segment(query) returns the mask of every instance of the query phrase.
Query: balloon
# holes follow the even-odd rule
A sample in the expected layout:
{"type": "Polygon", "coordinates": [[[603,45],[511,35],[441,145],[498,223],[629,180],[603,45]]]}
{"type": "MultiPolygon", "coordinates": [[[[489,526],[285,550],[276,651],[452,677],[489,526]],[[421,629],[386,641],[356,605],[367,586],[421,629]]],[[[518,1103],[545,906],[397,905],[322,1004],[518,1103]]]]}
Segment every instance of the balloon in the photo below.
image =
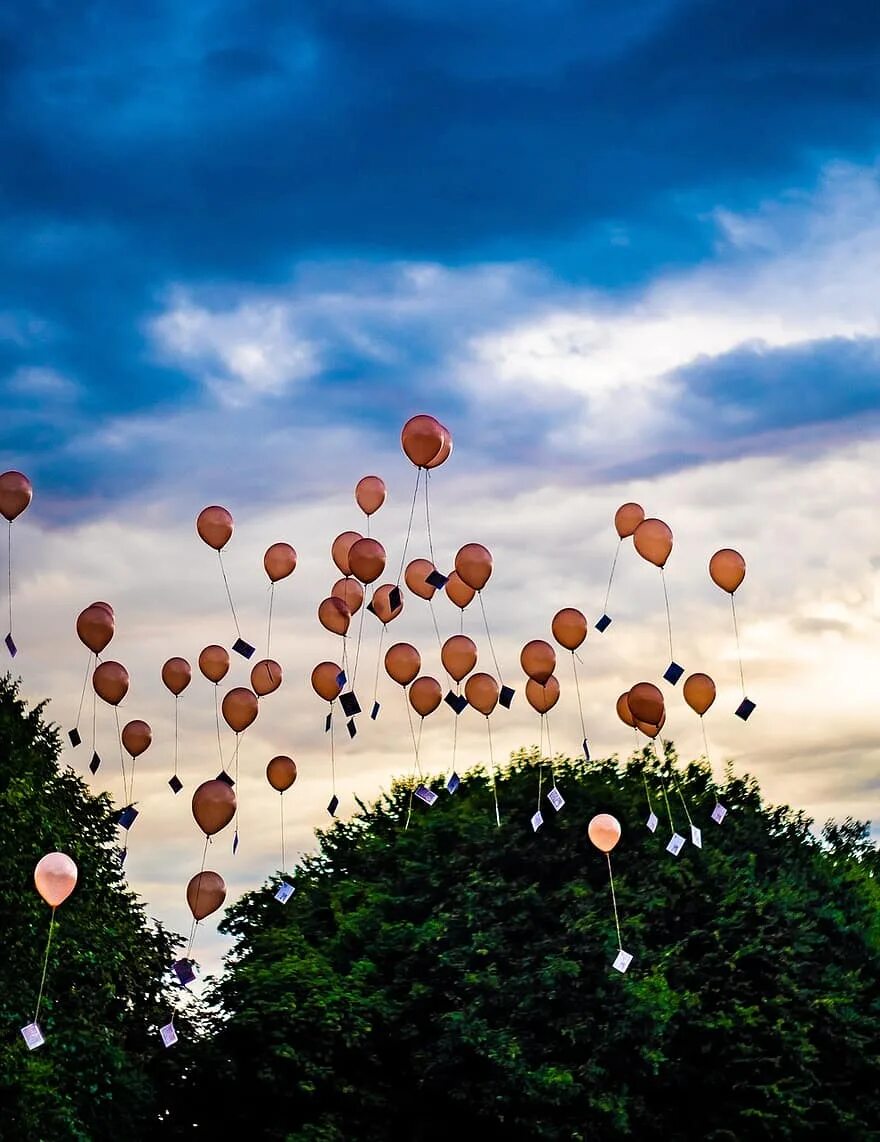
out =
{"type": "Polygon", "coordinates": [[[621,834],[621,827],[619,821],[609,814],[602,813],[593,817],[588,826],[589,839],[598,850],[606,854],[611,852],[620,840],[621,834]]]}
{"type": "Polygon", "coordinates": [[[637,503],[630,502],[622,505],[615,514],[614,525],[621,539],[631,536],[639,525],[645,520],[645,510],[637,503]]]}
{"type": "Polygon", "coordinates": [[[346,577],[336,581],[331,590],[331,595],[342,600],[347,605],[352,616],[360,609],[364,599],[364,588],[354,577],[346,577]]]}
{"type": "Polygon", "coordinates": [[[256,694],[248,688],[239,686],[232,689],[225,694],[221,705],[223,716],[230,728],[236,733],[241,733],[253,723],[257,716],[259,707],[256,694]]]}
{"type": "Polygon", "coordinates": [[[616,708],[619,718],[627,725],[636,729],[636,722],[633,716],[628,703],[629,692],[624,692],[617,700],[616,708]]]}
{"type": "Polygon", "coordinates": [[[460,634],[452,636],[445,641],[441,649],[441,660],[445,670],[457,682],[461,682],[475,667],[478,655],[476,645],[469,637],[460,634]]]}
{"type": "Polygon", "coordinates": [[[487,716],[495,709],[499,696],[499,686],[495,679],[487,673],[475,673],[470,676],[465,685],[465,697],[471,706],[487,716]]]}
{"type": "Polygon", "coordinates": [[[385,568],[386,560],[386,554],[383,546],[379,541],[371,538],[361,538],[351,545],[348,555],[348,561],[352,574],[364,584],[372,583],[381,575],[385,568]]]}
{"type": "Polygon", "coordinates": [[[564,608],[557,612],[552,621],[551,627],[553,636],[560,645],[571,651],[575,650],[584,642],[589,628],[584,614],[575,608],[564,608]]]}
{"type": "Polygon", "coordinates": [[[218,506],[210,506],[203,509],[197,518],[196,525],[198,533],[205,543],[219,551],[227,544],[233,533],[234,525],[233,517],[225,508],[218,506]]]}
{"type": "Polygon", "coordinates": [[[732,549],[721,549],[712,556],[709,563],[709,573],[715,584],[727,592],[733,594],[745,578],[746,568],[745,561],[741,554],[732,549]]]}
{"type": "Polygon", "coordinates": [[[123,746],[132,758],[136,758],[146,751],[152,740],[152,733],[149,724],[141,720],[133,720],[125,724],[121,732],[121,738],[123,746]]]}
{"type": "Polygon", "coordinates": [[[230,659],[228,651],[222,646],[212,644],[204,648],[199,656],[198,664],[201,671],[206,678],[216,684],[224,678],[229,669],[230,659]]]}
{"type": "Polygon", "coordinates": [[[320,604],[317,612],[320,623],[330,632],[343,636],[347,634],[351,622],[352,612],[343,599],[335,595],[331,595],[323,600],[320,604]]]}
{"type": "Polygon", "coordinates": [[[642,521],[636,528],[633,534],[634,545],[639,554],[648,561],[661,568],[665,565],[673,546],[673,536],[670,528],[662,520],[649,518],[642,521]]]}
{"type": "Polygon", "coordinates": [[[421,658],[418,650],[409,643],[396,643],[386,651],[384,663],[386,671],[391,678],[402,686],[406,686],[416,678],[421,667],[421,658]]]}
{"type": "Polygon", "coordinates": [[[644,734],[652,739],[656,737],[665,724],[666,718],[665,710],[657,724],[645,722],[640,720],[636,720],[636,728],[644,734]]]}
{"type": "Polygon", "coordinates": [[[694,673],[685,680],[683,687],[683,695],[688,705],[702,717],[714,702],[716,695],[716,687],[711,677],[704,673],[694,673]]]}
{"type": "Polygon", "coordinates": [[[264,555],[264,568],[270,580],[274,583],[289,576],[295,569],[297,562],[297,553],[291,545],[285,542],[276,542],[267,549],[264,555]]]}
{"type": "Polygon", "coordinates": [[[648,682],[640,682],[630,689],[627,699],[633,718],[637,721],[645,722],[656,726],[663,715],[665,705],[663,695],[657,686],[648,682]]]}
{"type": "Polygon", "coordinates": [[[470,543],[463,546],[455,556],[455,569],[463,583],[477,591],[483,590],[492,573],[493,567],[492,555],[487,548],[478,543],[470,543]]]}
{"type": "Polygon", "coordinates": [[[407,565],[404,577],[406,585],[413,593],[422,598],[428,600],[432,599],[436,589],[433,585],[426,582],[427,577],[436,569],[434,564],[426,559],[414,559],[407,565]]]}
{"type": "Polygon", "coordinates": [[[283,679],[283,673],[280,664],[274,660],[265,659],[255,664],[251,671],[250,679],[252,688],[257,695],[261,697],[274,692],[280,687],[283,679]]]}
{"type": "Polygon", "coordinates": [[[438,707],[442,698],[442,689],[439,682],[432,677],[423,676],[416,679],[412,684],[409,691],[409,701],[414,710],[422,717],[426,717],[438,707]]]}
{"type": "Polygon", "coordinates": [[[8,471],[0,474],[0,512],[7,521],[11,522],[24,512],[31,502],[33,493],[32,485],[28,477],[18,471],[8,471]]]}
{"type": "Polygon", "coordinates": [[[192,679],[192,670],[190,664],[183,657],[172,657],[163,664],[161,673],[162,681],[172,694],[178,695],[186,689],[192,679]]]}
{"type": "Polygon", "coordinates": [[[398,587],[399,600],[398,605],[392,609],[390,596],[396,587],[392,584],[383,584],[375,590],[371,602],[375,615],[385,626],[400,614],[403,608],[403,596],[398,587]]]}
{"type": "Polygon", "coordinates": [[[267,780],[272,787],[282,793],[292,786],[297,776],[297,768],[293,759],[285,755],[278,755],[268,763],[266,771],[267,780]]]}
{"type": "Polygon", "coordinates": [[[96,604],[92,604],[81,612],[76,621],[76,630],[79,638],[89,650],[96,654],[100,654],[110,642],[114,634],[115,628],[113,614],[103,606],[96,604]]]}
{"type": "Polygon", "coordinates": [[[526,697],[530,705],[540,714],[545,714],[557,704],[560,694],[560,684],[552,674],[542,686],[533,679],[529,678],[526,685],[526,697]]]}
{"type": "Polygon", "coordinates": [[[449,577],[445,586],[445,590],[448,598],[457,606],[463,610],[472,601],[475,596],[476,592],[473,588],[464,583],[456,571],[453,571],[449,577]]]}
{"type": "Polygon", "coordinates": [[[373,475],[368,475],[359,480],[355,490],[355,498],[358,505],[367,516],[374,514],[385,502],[387,492],[384,481],[380,477],[373,475]]]}
{"type": "Polygon", "coordinates": [[[77,883],[78,871],[76,864],[68,855],[58,852],[52,852],[43,856],[35,866],[34,875],[35,885],[39,894],[52,908],[56,908],[68,898],[77,883]]]}
{"type": "Polygon", "coordinates": [[[544,684],[554,672],[556,665],[556,654],[552,646],[544,640],[534,640],[524,645],[520,658],[522,668],[526,675],[540,684],[544,684]]]}
{"type": "Polygon", "coordinates": [[[342,673],[340,667],[335,663],[326,661],[317,665],[312,672],[311,683],[317,695],[327,701],[333,701],[339,694],[342,688],[337,677],[342,673]]]}
{"type": "Polygon", "coordinates": [[[192,810],[195,821],[206,836],[214,835],[225,827],[235,815],[237,803],[234,791],[227,782],[219,779],[204,781],[195,791],[192,800],[192,810]]]}
{"type": "Polygon", "coordinates": [[[401,444],[404,452],[413,464],[419,467],[424,467],[437,458],[446,441],[448,434],[444,432],[443,426],[433,416],[422,414],[410,418],[403,427],[401,434],[401,444]]]}
{"type": "Polygon", "coordinates": [[[186,899],[195,920],[201,921],[221,907],[225,900],[227,891],[225,882],[220,875],[212,871],[202,871],[191,878],[186,890],[186,899]]]}
{"type": "Polygon", "coordinates": [[[451,434],[447,428],[441,425],[441,428],[444,435],[444,442],[435,457],[423,466],[427,469],[433,469],[444,463],[452,453],[453,449],[453,440],[451,434]]]}
{"type": "Polygon", "coordinates": [[[92,679],[95,692],[107,703],[115,706],[119,704],[128,692],[130,680],[128,672],[124,666],[114,661],[107,661],[98,665],[93,673],[92,679]]]}
{"type": "Polygon", "coordinates": [[[109,603],[102,601],[97,601],[89,605],[92,607],[99,607],[103,609],[112,617],[114,617],[114,612],[113,608],[109,603]]]}
{"type": "Polygon", "coordinates": [[[340,534],[333,542],[331,549],[331,555],[334,562],[343,575],[348,576],[352,574],[349,562],[349,552],[354,543],[362,538],[361,534],[353,531],[348,531],[340,534]]]}

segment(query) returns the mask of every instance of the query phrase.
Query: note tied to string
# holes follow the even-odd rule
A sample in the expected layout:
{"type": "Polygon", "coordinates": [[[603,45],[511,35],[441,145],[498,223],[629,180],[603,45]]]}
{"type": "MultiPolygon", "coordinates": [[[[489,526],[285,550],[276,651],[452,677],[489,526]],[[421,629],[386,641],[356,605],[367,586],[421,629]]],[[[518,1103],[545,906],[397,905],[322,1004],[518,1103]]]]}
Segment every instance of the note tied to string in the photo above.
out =
{"type": "Polygon", "coordinates": [[[666,847],[666,851],[672,855],[677,857],[686,843],[686,839],[676,832],[672,836],[666,847]]]}
{"type": "Polygon", "coordinates": [[[14,658],[17,653],[17,647],[10,632],[6,636],[4,641],[11,658],[14,658]]]}
{"type": "Polygon", "coordinates": [[[553,807],[556,812],[559,812],[565,804],[565,802],[561,794],[554,784],[547,794],[547,799],[553,807]]]}
{"type": "Polygon", "coordinates": [[[501,706],[509,709],[516,691],[508,685],[502,685],[499,692],[499,697],[498,701],[501,706]]]}
{"type": "Polygon", "coordinates": [[[339,804],[339,798],[334,794],[327,806],[327,811],[330,816],[334,817],[339,804]]]}
{"type": "Polygon", "coordinates": [[[651,811],[646,821],[646,827],[652,834],[656,831],[659,821],[657,815],[652,811],[651,811]]]}
{"type": "Polygon", "coordinates": [[[255,647],[248,643],[240,637],[238,637],[232,647],[233,651],[237,653],[246,659],[250,659],[255,652],[255,647]]]}
{"type": "Polygon", "coordinates": [[[535,833],[540,829],[543,824],[543,816],[539,809],[531,816],[531,823],[533,830],[535,833]]]}
{"type": "Polygon", "coordinates": [[[701,830],[695,825],[691,824],[690,831],[691,829],[691,840],[693,845],[699,849],[702,849],[702,839],[701,830]]]}
{"type": "Polygon", "coordinates": [[[93,754],[89,764],[89,770],[94,775],[100,766],[101,760],[97,752],[93,752],[93,754]]]}
{"type": "Polygon", "coordinates": [[[756,707],[756,703],[747,698],[743,698],[743,699],[735,711],[735,715],[745,721],[749,718],[756,707]]]}
{"type": "Polygon", "coordinates": [[[178,1036],[174,1027],[173,1022],[170,1022],[159,1029],[159,1031],[163,1044],[167,1048],[169,1048],[178,1042],[178,1036]]]}
{"type": "Polygon", "coordinates": [[[437,590],[442,590],[445,586],[449,578],[435,569],[425,578],[425,583],[433,587],[437,590]]]}
{"type": "Polygon", "coordinates": [[[189,959],[184,958],[175,962],[172,966],[172,970],[177,977],[179,982],[184,986],[186,986],[197,978],[192,963],[189,959]]]}
{"type": "Polygon", "coordinates": [[[632,954],[620,949],[613,963],[613,968],[622,974],[626,973],[633,959],[632,954]]]}
{"type": "Polygon", "coordinates": [[[716,824],[720,825],[726,817],[728,810],[720,803],[717,802],[711,814],[711,818],[716,824]]]}
{"type": "Polygon", "coordinates": [[[676,685],[681,678],[684,672],[684,668],[676,662],[672,661],[663,674],[663,678],[672,685],[676,685]]]}
{"type": "Polygon", "coordinates": [[[454,794],[460,786],[461,782],[459,775],[455,772],[453,772],[447,781],[445,787],[448,793],[454,794]]]}
{"type": "Polygon", "coordinates": [[[29,1050],[33,1050],[43,1045],[45,1041],[44,1037],[37,1023],[33,1022],[21,1028],[21,1034],[29,1050]]]}
{"type": "Polygon", "coordinates": [[[295,891],[295,886],[284,880],[275,893],[273,898],[283,905],[292,897],[295,891]]]}
{"type": "Polygon", "coordinates": [[[120,810],[117,814],[117,824],[124,830],[129,830],[134,823],[140,812],[133,806],[129,805],[120,810]]]}
{"type": "Polygon", "coordinates": [[[420,784],[416,790],[414,795],[429,807],[433,805],[438,800],[438,795],[423,784],[420,784]]]}
{"type": "Polygon", "coordinates": [[[174,775],[169,779],[168,784],[174,793],[177,794],[182,789],[183,785],[177,775],[174,775]]]}
{"type": "Polygon", "coordinates": [[[340,705],[344,713],[347,718],[352,718],[362,711],[357,698],[353,690],[345,693],[340,694],[339,699],[340,705]]]}
{"type": "Polygon", "coordinates": [[[75,727],[68,732],[68,736],[72,747],[76,748],[81,742],[81,737],[77,728],[75,727]]]}
{"type": "Polygon", "coordinates": [[[377,699],[373,704],[370,715],[371,720],[376,720],[378,716],[381,706],[377,699]]]}
{"type": "Polygon", "coordinates": [[[601,633],[603,633],[610,626],[612,621],[611,617],[604,613],[594,624],[594,629],[601,633]]]}

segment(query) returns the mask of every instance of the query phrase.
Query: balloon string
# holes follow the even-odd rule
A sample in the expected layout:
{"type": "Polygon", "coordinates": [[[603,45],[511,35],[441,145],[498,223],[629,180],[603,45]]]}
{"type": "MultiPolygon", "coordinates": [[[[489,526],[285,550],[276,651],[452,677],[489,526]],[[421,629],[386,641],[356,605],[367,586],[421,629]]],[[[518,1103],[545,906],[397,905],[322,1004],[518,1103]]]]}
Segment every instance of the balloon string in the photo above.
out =
{"type": "MultiPolygon", "coordinates": [[[[665,804],[672,832],[675,833],[676,831],[669,802],[667,790],[667,782],[661,772],[661,790],[665,804]]],[[[659,754],[654,743],[654,752],[659,766],[661,764],[659,754]]]]}
{"type": "Polygon", "coordinates": [[[418,754],[418,742],[416,738],[412,714],[411,705],[404,690],[404,699],[414,752],[414,760],[411,779],[409,785],[409,791],[407,807],[407,813],[404,827],[405,831],[409,828],[412,812],[413,802],[416,785],[416,772],[419,765],[418,754]]]}
{"type": "MultiPolygon", "coordinates": [[[[693,822],[689,813],[688,806],[680,786],[677,775],[674,770],[671,770],[671,776],[674,783],[680,799],[682,803],[689,826],[693,829],[693,822]]],[[[666,757],[666,746],[661,737],[660,739],[662,748],[666,757]]]]}
{"type": "MultiPolygon", "coordinates": [[[[197,882],[197,887],[195,903],[193,911],[197,913],[202,884],[201,875],[204,871],[206,860],[206,855],[210,837],[206,835],[202,858],[199,873],[199,878],[197,882]]],[[[194,941],[196,927],[199,921],[194,916],[185,958],[189,961],[191,954],[194,941]]]]}
{"type": "Polygon", "coordinates": [[[743,664],[735,605],[734,595],[731,591],[730,597],[731,601],[732,615],[736,644],[742,692],[744,699],[746,696],[744,678],[743,664]]]}
{"type": "Polygon", "coordinates": [[[667,623],[668,636],[670,655],[670,661],[674,663],[674,657],[671,618],[669,600],[664,568],[662,566],[660,570],[663,587],[665,603],[667,623]]]}
{"type": "MultiPolygon", "coordinates": [[[[455,714],[454,718],[453,731],[452,762],[451,772],[455,773],[455,766],[457,750],[457,734],[459,715],[455,714]]],[[[460,682],[456,681],[456,696],[460,696],[460,682]]]]}
{"type": "Polygon", "coordinates": [[[218,558],[224,583],[236,630],[238,637],[241,638],[241,633],[234,605],[224,564],[222,558],[222,552],[218,549],[218,558]]]}
{"type": "MultiPolygon", "coordinates": [[[[710,769],[710,778],[714,783],[714,775],[712,775],[712,765],[708,740],[704,717],[703,715],[700,715],[700,721],[704,745],[705,756],[710,769]]],[[[716,801],[717,799],[717,792],[716,794],[716,801]]]]}
{"type": "Polygon", "coordinates": [[[425,510],[426,526],[430,557],[432,564],[435,564],[435,560],[432,536],[429,501],[429,487],[430,471],[425,468],[425,479],[424,490],[425,510]]]}
{"type": "Polygon", "coordinates": [[[376,662],[373,697],[373,704],[375,705],[377,699],[380,670],[382,659],[382,651],[386,630],[386,626],[384,623],[381,630],[376,662]]]}
{"type": "Polygon", "coordinates": [[[96,751],[95,749],[96,743],[96,711],[97,707],[96,702],[96,694],[93,690],[92,699],[93,697],[92,722],[91,745],[93,755],[96,751]]]}
{"type": "MultiPolygon", "coordinates": [[[[237,787],[239,779],[240,733],[236,731],[235,736],[235,744],[233,757],[234,773],[234,782],[237,787]]],[[[236,807],[234,829],[234,835],[238,838],[239,806],[240,795],[236,794],[236,807]]]]}
{"type": "Polygon", "coordinates": [[[651,814],[654,812],[650,794],[646,775],[643,769],[643,780],[649,811],[651,814]]]}
{"type": "Polygon", "coordinates": [[[224,769],[224,765],[219,713],[219,684],[215,682],[215,698],[214,702],[215,708],[215,719],[219,758],[221,766],[221,773],[224,769]]]}
{"type": "Polygon", "coordinates": [[[460,608],[460,628],[459,633],[463,634],[464,626],[464,608],[460,608]]]}
{"type": "Polygon", "coordinates": [[[176,777],[178,772],[179,750],[179,695],[175,694],[175,735],[174,758],[174,776],[176,777]]]}
{"type": "Polygon", "coordinates": [[[540,717],[539,757],[539,775],[537,805],[537,810],[540,811],[542,791],[543,775],[543,763],[544,757],[543,752],[544,730],[544,724],[545,714],[541,712],[540,717]]]}
{"type": "Polygon", "coordinates": [[[92,651],[89,651],[80,700],[75,723],[75,728],[78,728],[82,711],[86,689],[88,682],[90,671],[92,655],[92,651]]]}
{"type": "Polygon", "coordinates": [[[583,738],[583,741],[586,742],[587,736],[585,727],[585,723],[577,667],[575,659],[575,652],[572,650],[572,662],[578,706],[583,738]]]}
{"type": "Polygon", "coordinates": [[[273,580],[270,586],[270,593],[268,613],[267,632],[266,657],[270,658],[270,648],[273,610],[275,587],[275,583],[273,580]]]}
{"type": "Polygon", "coordinates": [[[551,778],[553,783],[553,788],[556,788],[556,782],[553,750],[550,735],[549,714],[545,713],[544,717],[546,722],[547,741],[548,751],[548,756],[551,774],[551,778]]]}
{"type": "Polygon", "coordinates": [[[429,600],[429,605],[431,612],[432,620],[438,643],[442,651],[443,642],[441,636],[433,603],[433,598],[429,600]]]}
{"type": "Polygon", "coordinates": [[[609,576],[603,608],[603,613],[607,613],[608,606],[613,579],[622,543],[622,538],[620,538],[613,559],[609,576]]]}
{"type": "Polygon", "coordinates": [[[121,737],[121,731],[119,721],[119,715],[118,706],[114,706],[114,710],[117,732],[117,737],[119,742],[120,762],[123,780],[123,793],[126,805],[130,804],[124,759],[123,747],[121,737]]]}
{"type": "Polygon", "coordinates": [[[486,612],[482,596],[482,591],[477,592],[479,600],[490,650],[498,677],[499,682],[503,683],[503,679],[491,636],[486,612]]]}
{"type": "Polygon", "coordinates": [[[403,574],[408,546],[411,535],[415,510],[416,506],[422,469],[418,468],[409,518],[408,526],[404,544],[402,557],[396,583],[399,586],[403,574]]]}
{"type": "Polygon", "coordinates": [[[490,722],[487,714],[486,718],[488,742],[493,791],[494,803],[497,827],[501,828],[500,813],[497,790],[496,769],[494,761],[490,722]]]}
{"type": "Polygon", "coordinates": [[[622,951],[622,943],[618,912],[610,857],[610,853],[606,852],[606,856],[608,867],[612,901],[619,951],[622,951]]]}
{"type": "Polygon", "coordinates": [[[8,604],[9,626],[9,634],[11,640],[13,629],[12,590],[12,523],[10,519],[8,523],[7,549],[8,551],[8,604]]]}
{"type": "Polygon", "coordinates": [[[56,907],[52,907],[49,930],[45,950],[42,969],[42,972],[36,1004],[34,1017],[32,1022],[36,1025],[38,1017],[45,985],[51,943],[54,931],[56,907]]]}
{"type": "Polygon", "coordinates": [[[281,809],[280,815],[281,835],[281,866],[282,876],[286,871],[285,844],[285,832],[284,809],[283,792],[280,793],[281,809]]]}
{"type": "Polygon", "coordinates": [[[331,772],[332,796],[336,797],[336,776],[335,753],[335,732],[333,716],[333,703],[331,700],[330,707],[330,740],[331,772]]]}
{"type": "Polygon", "coordinates": [[[360,609],[360,618],[356,643],[354,670],[352,676],[352,690],[356,680],[362,641],[364,619],[364,615],[366,610],[366,600],[363,600],[360,609]]]}

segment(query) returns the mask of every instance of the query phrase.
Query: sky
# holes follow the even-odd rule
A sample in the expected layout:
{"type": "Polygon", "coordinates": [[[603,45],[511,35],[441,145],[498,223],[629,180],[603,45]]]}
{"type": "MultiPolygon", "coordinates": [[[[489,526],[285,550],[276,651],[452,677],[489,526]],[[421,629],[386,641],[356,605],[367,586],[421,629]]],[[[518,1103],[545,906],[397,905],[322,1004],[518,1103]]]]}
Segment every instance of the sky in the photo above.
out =
{"type": "MultiPolygon", "coordinates": [[[[13,527],[16,675],[66,732],[75,719],[88,656],[73,632],[76,613],[97,597],[114,603],[117,634],[107,653],[128,666],[133,682],[119,716],[150,721],[155,743],[140,760],[126,873],[152,914],[179,932],[189,928],[183,888],[202,858],[189,795],[219,768],[212,688],[198,673],[180,700],[181,794],[170,793],[174,704],[158,677],[163,660],[236,637],[215,556],[195,535],[194,518],[207,503],[226,504],[237,523],[225,560],[243,634],[264,653],[268,597],[261,555],[276,540],[292,542],[300,562],[275,593],[272,651],[285,675],[241,745],[239,852],[222,833],[208,852],[234,899],[280,867],[278,798],[264,782],[265,763],[277,752],[296,758],[300,777],[285,798],[289,850],[309,851],[331,792],[323,706],[307,682],[314,663],[339,656],[339,640],[318,626],[315,609],[336,577],[328,552],[336,533],[365,525],[352,497],[356,480],[373,471],[386,479],[390,498],[372,522],[396,579],[416,476],[398,442],[406,418],[430,411],[452,430],[455,453],[430,479],[436,561],[447,571],[462,542],[485,542],[496,564],[483,598],[502,672],[518,696],[492,719],[496,760],[539,739],[538,718],[525,703],[518,651],[565,605],[598,619],[617,542],[611,519],[631,499],[671,524],[676,542],[667,570],[676,659],[715,678],[720,697],[705,719],[713,765],[757,774],[770,799],[825,817],[875,817],[880,794],[876,701],[880,550],[875,489],[880,453],[880,180],[880,11],[874,3],[688,2],[499,3],[422,0],[155,3],[137,10],[99,0],[89,4],[14,3],[0,15],[0,465],[31,476],[35,501],[13,527]],[[746,724],[732,715],[742,693],[728,600],[707,578],[708,556],[725,545],[742,551],[749,571],[737,598],[746,687],[758,708],[746,724]]],[[[578,666],[592,753],[627,753],[633,741],[613,712],[618,694],[640,679],[658,680],[669,660],[660,576],[623,544],[603,635],[591,629],[578,666]]],[[[336,742],[341,815],[412,769],[413,751],[401,693],[379,674],[380,717],[336,742]]],[[[95,788],[121,796],[115,721],[107,707],[97,710],[98,775],[88,775],[91,707],[87,697],[82,746],[62,758],[95,788]]],[[[427,672],[442,676],[430,607],[410,595],[387,637],[417,644],[427,672]]],[[[553,750],[575,752],[582,738],[570,664],[560,658],[561,701],[550,717],[553,750]]],[[[701,727],[676,688],[666,687],[669,735],[686,757],[703,752],[701,727]]],[[[444,706],[425,722],[420,758],[433,773],[450,766],[453,714],[444,706]]],[[[459,718],[456,768],[487,762],[484,721],[470,709],[459,718]]],[[[380,624],[366,615],[358,691],[372,691],[380,624]]],[[[202,925],[194,954],[215,971],[226,946],[215,916],[202,925]]],[[[463,615],[484,667],[495,673],[479,610],[463,615]]],[[[438,596],[435,615],[443,638],[458,629],[458,611],[438,596]]],[[[407,558],[428,554],[420,500],[407,558]]],[[[238,658],[228,684],[247,684],[249,666],[238,658]]]]}

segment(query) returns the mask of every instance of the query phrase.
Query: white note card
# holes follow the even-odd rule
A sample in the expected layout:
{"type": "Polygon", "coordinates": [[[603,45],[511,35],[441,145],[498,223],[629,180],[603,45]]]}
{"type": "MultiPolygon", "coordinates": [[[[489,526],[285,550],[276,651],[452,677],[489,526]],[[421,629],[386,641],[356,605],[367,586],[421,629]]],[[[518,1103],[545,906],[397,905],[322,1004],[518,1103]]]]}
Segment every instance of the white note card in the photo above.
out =
{"type": "Polygon", "coordinates": [[[178,1042],[178,1036],[172,1022],[160,1028],[159,1032],[164,1046],[168,1048],[174,1045],[178,1042]]]}
{"type": "Polygon", "coordinates": [[[423,785],[420,785],[415,792],[415,796],[422,800],[426,805],[431,806],[437,801],[438,795],[432,790],[423,785]]]}
{"type": "Polygon", "coordinates": [[[45,1041],[38,1024],[34,1022],[21,1028],[21,1033],[29,1050],[33,1050],[43,1045],[45,1041]]]}
{"type": "Polygon", "coordinates": [[[652,811],[649,815],[646,821],[646,828],[653,834],[656,830],[659,822],[656,814],[652,811]]]}
{"type": "Polygon", "coordinates": [[[550,790],[547,795],[548,800],[558,813],[565,804],[565,802],[561,794],[554,785],[550,790]]]}
{"type": "Polygon", "coordinates": [[[278,889],[274,895],[274,898],[281,903],[284,904],[291,898],[295,891],[295,887],[287,882],[282,882],[278,889]]]}
{"type": "Polygon", "coordinates": [[[717,824],[720,825],[726,817],[728,811],[721,803],[716,803],[711,815],[711,819],[717,824]]]}
{"type": "Polygon", "coordinates": [[[701,830],[696,826],[692,824],[690,829],[691,833],[691,840],[694,846],[700,849],[702,848],[702,841],[701,830]]]}
{"type": "Polygon", "coordinates": [[[531,818],[531,824],[534,832],[537,832],[543,824],[543,817],[541,811],[536,811],[531,818]]]}
{"type": "Polygon", "coordinates": [[[613,963],[613,968],[622,974],[626,972],[633,959],[633,955],[621,949],[620,949],[613,963]]]}
{"type": "Polygon", "coordinates": [[[670,853],[674,856],[678,856],[686,842],[685,838],[677,833],[674,833],[666,847],[666,851],[670,853]]]}

